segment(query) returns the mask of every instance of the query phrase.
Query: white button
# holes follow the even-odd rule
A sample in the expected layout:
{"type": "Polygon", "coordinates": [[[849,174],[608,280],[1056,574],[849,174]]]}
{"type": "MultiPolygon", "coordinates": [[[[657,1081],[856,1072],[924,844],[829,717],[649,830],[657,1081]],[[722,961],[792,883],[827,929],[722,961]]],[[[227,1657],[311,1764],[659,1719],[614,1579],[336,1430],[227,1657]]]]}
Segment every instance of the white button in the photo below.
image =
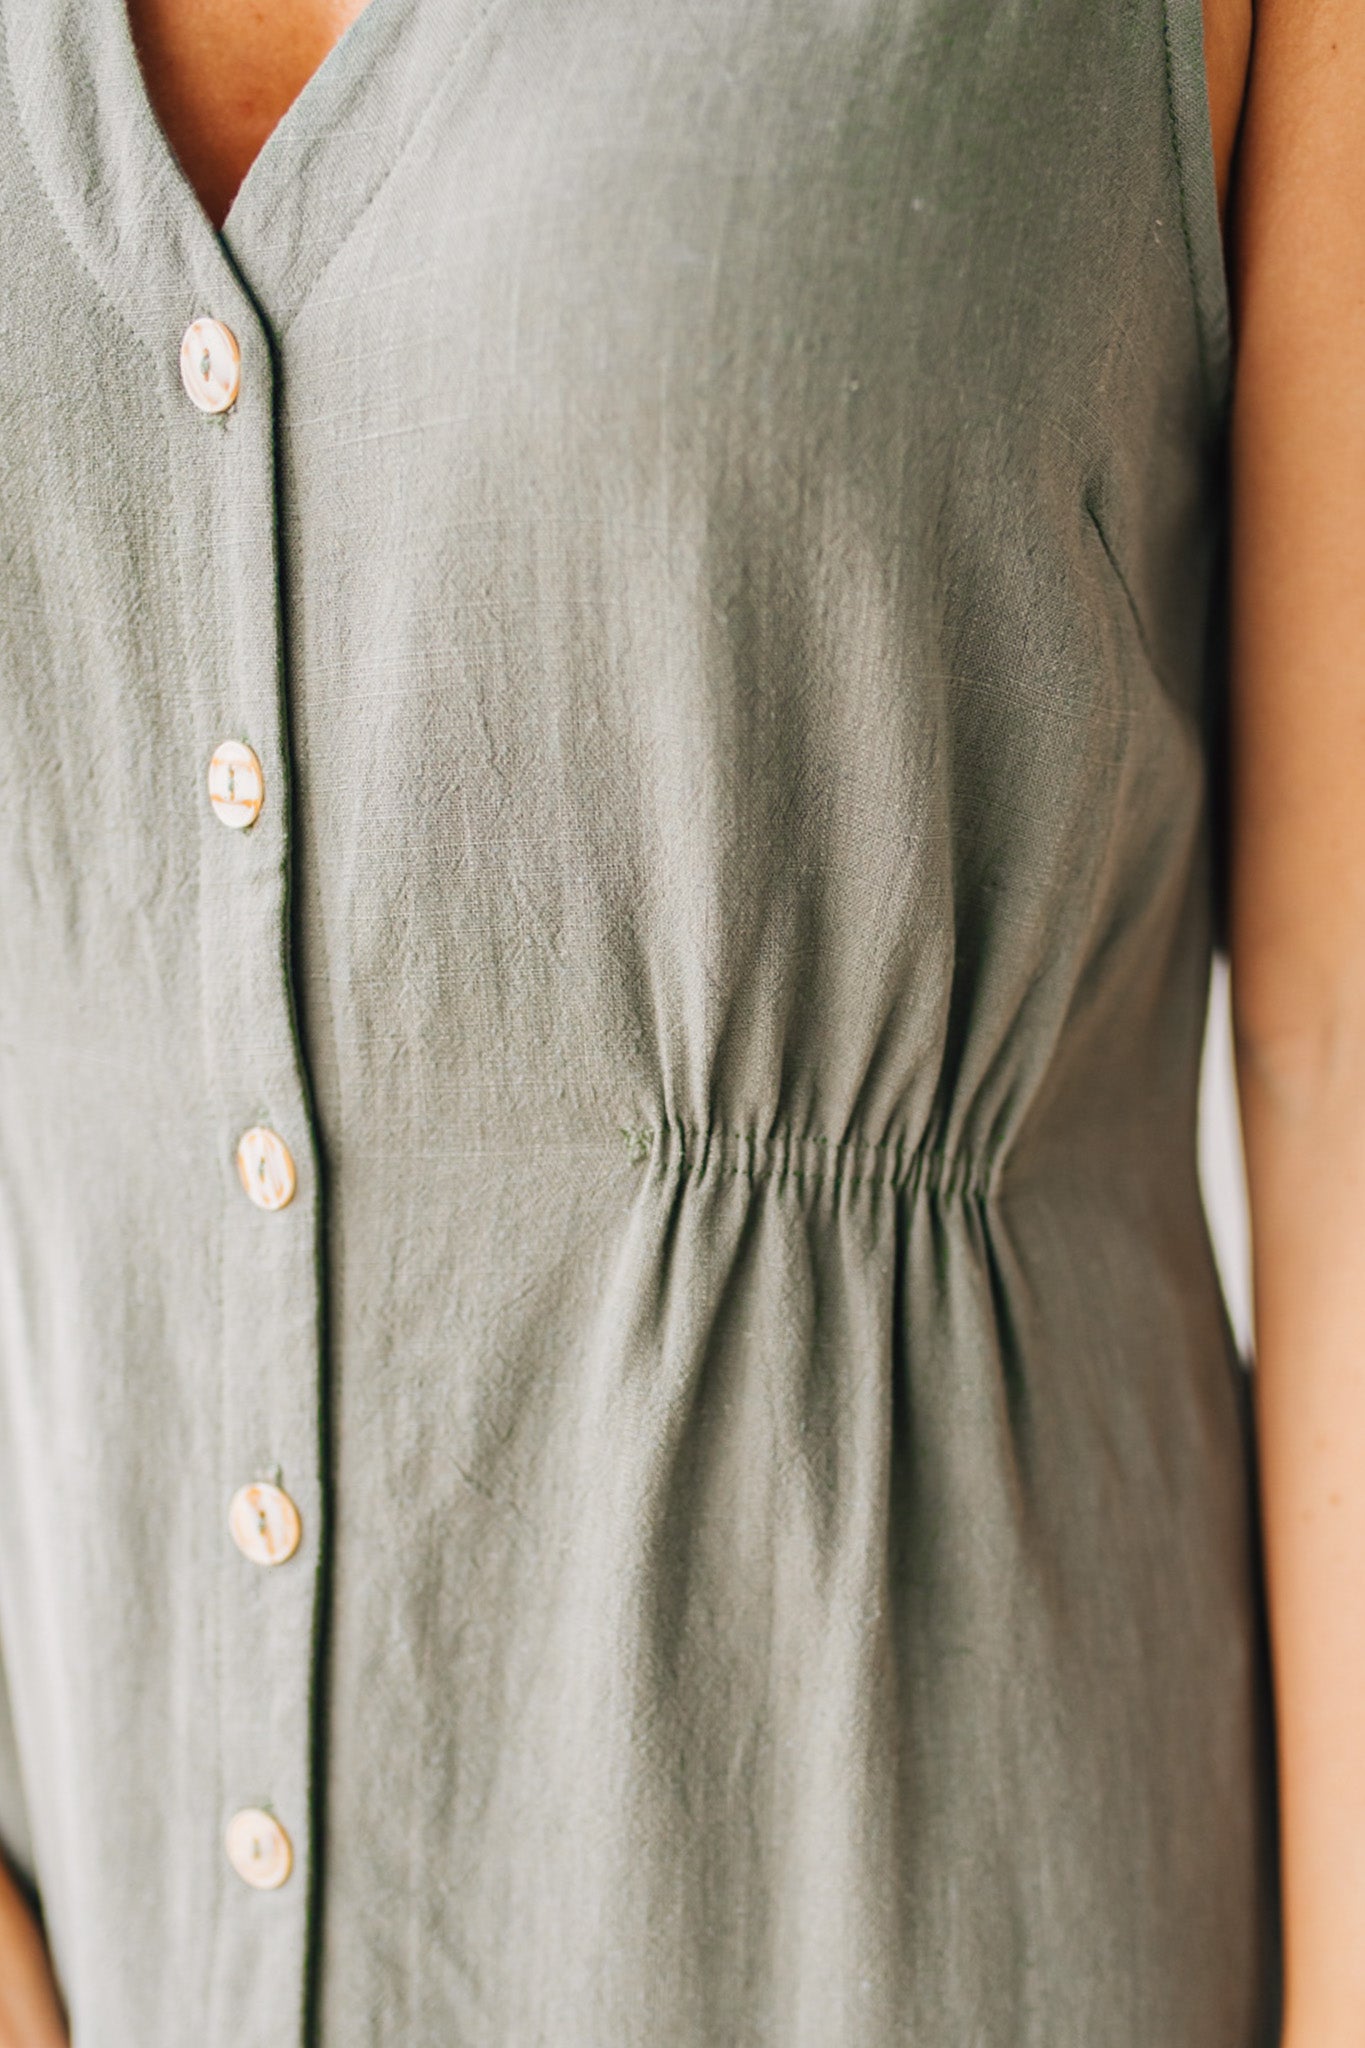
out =
{"type": "Polygon", "coordinates": [[[255,1204],[265,1210],[282,1209],[294,1196],[296,1181],[294,1162],[286,1144],[274,1131],[264,1127],[252,1127],[241,1135],[236,1150],[238,1170],[245,1191],[255,1204]]]}
{"type": "Polygon", "coordinates": [[[201,318],[190,323],[183,336],[180,349],[180,372],[185,389],[196,406],[206,413],[215,414],[228,410],[237,398],[240,384],[240,354],[236,338],[225,325],[215,319],[201,318]]]}
{"type": "Polygon", "coordinates": [[[229,1509],[230,1532],[239,1550],[251,1561],[264,1566],[280,1565],[295,1553],[301,1537],[300,1517],[294,1502],[282,1489],[267,1483],[251,1483],[239,1489],[233,1497],[229,1509]]]}
{"type": "Polygon", "coordinates": [[[277,1888],[285,1882],[292,1868],[292,1848],[286,1832],[272,1816],[261,1809],[247,1808],[236,1813],[228,1824],[225,1841],[227,1856],[236,1874],[253,1888],[265,1890],[277,1888]]]}
{"type": "Polygon", "coordinates": [[[228,740],[219,744],[211,758],[208,771],[208,792],[216,816],[227,828],[240,829],[250,826],[259,814],[264,797],[263,774],[259,759],[250,747],[238,741],[228,740]]]}

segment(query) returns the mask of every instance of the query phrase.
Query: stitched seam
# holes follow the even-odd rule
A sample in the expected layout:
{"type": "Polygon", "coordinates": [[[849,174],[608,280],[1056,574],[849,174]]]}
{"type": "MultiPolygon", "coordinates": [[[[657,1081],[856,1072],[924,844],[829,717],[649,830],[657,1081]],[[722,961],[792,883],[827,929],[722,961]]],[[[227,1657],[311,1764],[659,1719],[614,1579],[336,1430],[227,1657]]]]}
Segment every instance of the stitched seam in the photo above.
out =
{"type": "Polygon", "coordinates": [[[1143,617],[1123,568],[1110,541],[1108,533],[1088,492],[1084,498],[1084,509],[1101,543],[1115,578],[1123,594],[1145,656],[1154,673],[1164,682],[1163,668],[1153,649],[1143,617]]]}
{"type": "Polygon", "coordinates": [[[42,195],[55,221],[60,234],[82,272],[92,283],[100,300],[113,314],[121,327],[135,342],[153,368],[160,371],[161,365],[157,352],[135,326],[126,311],[111,298],[97,273],[72,237],[59,205],[34,152],[18,91],[13,80],[9,25],[7,21],[4,37],[4,66],[6,91],[14,116],[13,125],[37,188],[42,195]]]}
{"type": "Polygon", "coordinates": [[[327,1165],[312,1072],[299,1005],[294,943],[297,896],[296,719],[289,685],[288,594],[281,511],[284,498],[278,381],[272,378],[269,395],[271,407],[272,518],[269,544],[279,593],[275,647],[281,820],[279,950],[276,967],[281,979],[312,1169],[311,1260],[315,1373],[313,1431],[316,1466],[313,1540],[316,1560],[310,1603],[305,1767],[307,1864],[299,2021],[302,2040],[311,2048],[319,2041],[321,2004],[322,1872],[325,1849],[325,1809],[328,1706],[326,1675],[331,1630],[335,1556],[332,1529],[333,1480],[332,1333],[327,1236],[327,1165]]]}

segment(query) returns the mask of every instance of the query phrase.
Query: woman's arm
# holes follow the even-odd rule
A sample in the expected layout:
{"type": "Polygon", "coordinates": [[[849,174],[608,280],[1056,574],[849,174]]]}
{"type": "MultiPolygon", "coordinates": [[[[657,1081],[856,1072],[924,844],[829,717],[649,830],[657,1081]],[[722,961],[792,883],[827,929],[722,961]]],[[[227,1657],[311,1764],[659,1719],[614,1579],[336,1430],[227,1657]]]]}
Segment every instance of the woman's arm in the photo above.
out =
{"type": "Polygon", "coordinates": [[[41,1935],[16,1884],[0,1858],[0,2048],[66,2048],[67,2036],[41,1935]]]}
{"type": "Polygon", "coordinates": [[[1238,361],[1233,413],[1231,992],[1251,1205],[1256,1341],[1255,1387],[1281,1774],[1288,2045],[1302,2048],[1360,2048],[1365,2041],[1365,147],[1365,9],[1359,0],[1257,0],[1250,80],[1233,196],[1233,289],[1238,361]]]}

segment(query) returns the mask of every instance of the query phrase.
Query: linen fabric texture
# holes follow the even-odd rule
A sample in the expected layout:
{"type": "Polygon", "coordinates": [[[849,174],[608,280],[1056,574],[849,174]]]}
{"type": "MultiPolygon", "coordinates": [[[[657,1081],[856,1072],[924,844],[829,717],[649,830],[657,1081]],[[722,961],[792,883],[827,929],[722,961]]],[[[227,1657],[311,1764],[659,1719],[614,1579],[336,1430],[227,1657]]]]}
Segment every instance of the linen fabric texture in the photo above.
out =
{"type": "Polygon", "coordinates": [[[1195,1093],[1218,898],[1219,607],[1232,358],[1196,0],[371,0],[268,140],[217,235],[173,160],[144,92],[120,0],[0,0],[0,1645],[0,1836],[40,1902],[79,2048],[232,2048],[249,2041],[453,2048],[1242,2048],[1273,2039],[1276,1974],[1267,1699],[1247,1372],[1225,1314],[1197,1183],[1195,1093]],[[178,344],[191,319],[224,322],[242,351],[238,402],[205,417],[181,388],[178,344]],[[278,1569],[253,1564],[229,1540],[232,1494],[264,1479],[298,1504],[303,1540],[278,1569]],[[243,1885],[223,1851],[231,1816],[261,1806],[289,1833],[294,1868],[275,1892],[243,1885]],[[230,738],[260,756],[266,798],[249,831],[223,831],[206,796],[207,761],[230,738]],[[298,1193],[273,1215],[245,1199],[233,1148],[257,1124],[291,1148],[298,1193]]]}

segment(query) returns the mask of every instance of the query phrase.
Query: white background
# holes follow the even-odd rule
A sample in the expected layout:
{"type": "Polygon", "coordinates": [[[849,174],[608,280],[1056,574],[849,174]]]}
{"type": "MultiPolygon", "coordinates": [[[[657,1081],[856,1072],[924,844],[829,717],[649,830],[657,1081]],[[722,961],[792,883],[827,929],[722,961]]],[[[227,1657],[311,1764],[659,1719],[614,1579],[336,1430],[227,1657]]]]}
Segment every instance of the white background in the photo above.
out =
{"type": "Polygon", "coordinates": [[[1243,1162],[1232,1050],[1226,963],[1220,955],[1215,964],[1204,1052],[1200,1108],[1200,1166],[1204,1197],[1232,1323],[1244,1355],[1248,1354],[1252,1338],[1250,1244],[1243,1162]]]}

